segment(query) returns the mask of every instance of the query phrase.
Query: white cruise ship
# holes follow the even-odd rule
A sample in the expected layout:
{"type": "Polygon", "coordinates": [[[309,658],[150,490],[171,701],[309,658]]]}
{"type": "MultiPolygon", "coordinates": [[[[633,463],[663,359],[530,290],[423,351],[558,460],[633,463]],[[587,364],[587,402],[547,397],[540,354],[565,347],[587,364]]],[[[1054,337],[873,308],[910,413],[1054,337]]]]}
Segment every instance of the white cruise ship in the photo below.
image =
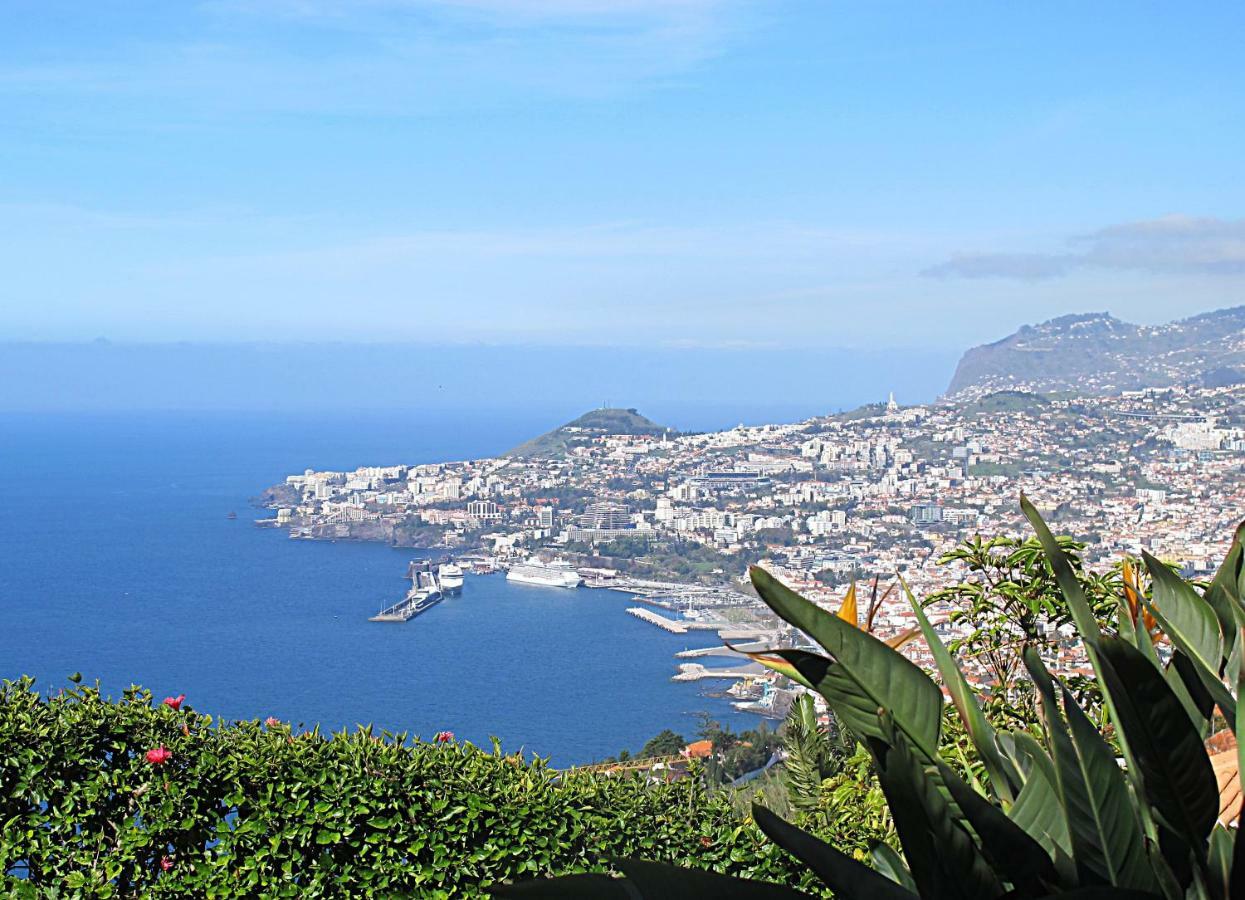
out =
{"type": "Polygon", "coordinates": [[[524,563],[513,565],[507,573],[507,580],[521,583],[554,587],[576,588],[582,584],[583,579],[568,562],[557,560],[546,563],[534,557],[524,563]]]}
{"type": "Polygon", "coordinates": [[[461,593],[464,581],[464,574],[461,567],[451,562],[447,562],[440,565],[438,569],[438,579],[442,592],[449,596],[461,593]]]}

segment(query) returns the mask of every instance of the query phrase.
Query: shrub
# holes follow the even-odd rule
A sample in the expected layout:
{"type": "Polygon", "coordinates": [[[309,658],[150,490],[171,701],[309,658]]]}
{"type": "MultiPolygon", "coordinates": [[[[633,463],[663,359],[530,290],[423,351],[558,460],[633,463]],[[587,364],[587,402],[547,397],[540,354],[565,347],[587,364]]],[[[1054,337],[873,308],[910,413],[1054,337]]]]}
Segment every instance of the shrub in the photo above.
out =
{"type": "Polygon", "coordinates": [[[20,897],[234,897],[469,896],[503,880],[602,870],[610,858],[635,855],[756,877],[798,881],[800,876],[785,857],[733,813],[728,798],[707,794],[699,779],[649,785],[641,778],[558,772],[539,759],[528,760],[459,743],[409,741],[399,734],[295,732],[277,721],[222,724],[185,707],[153,706],[151,694],[134,687],[113,703],[93,688],[80,686],[46,698],[26,679],[0,687],[0,868],[5,894],[20,897]],[[164,746],[170,755],[164,762],[149,762],[148,751],[164,746]]]}

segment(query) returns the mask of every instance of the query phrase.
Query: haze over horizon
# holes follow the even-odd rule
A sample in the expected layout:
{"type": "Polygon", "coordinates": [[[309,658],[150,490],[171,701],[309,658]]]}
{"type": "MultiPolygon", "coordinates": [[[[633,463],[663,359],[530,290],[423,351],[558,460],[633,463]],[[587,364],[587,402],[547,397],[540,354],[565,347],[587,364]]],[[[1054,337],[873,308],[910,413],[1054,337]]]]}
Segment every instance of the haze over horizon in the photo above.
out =
{"type": "Polygon", "coordinates": [[[1187,9],[1119,3],[1006,6],[717,0],[297,0],[213,0],[179,5],[16,1],[0,34],[0,251],[0,341],[415,341],[434,344],[732,350],[918,348],[950,355],[1056,315],[1106,309],[1129,322],[1155,323],[1241,302],[1245,276],[1245,116],[1239,43],[1245,8],[1225,1],[1187,9]]]}

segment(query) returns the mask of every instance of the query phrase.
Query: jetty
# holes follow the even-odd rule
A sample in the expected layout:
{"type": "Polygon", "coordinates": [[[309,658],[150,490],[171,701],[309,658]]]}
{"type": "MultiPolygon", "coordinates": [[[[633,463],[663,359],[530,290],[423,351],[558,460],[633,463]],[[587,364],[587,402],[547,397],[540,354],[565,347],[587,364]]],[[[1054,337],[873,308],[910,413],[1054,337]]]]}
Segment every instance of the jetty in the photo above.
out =
{"type": "Polygon", "coordinates": [[[626,610],[629,614],[674,634],[683,634],[688,630],[683,623],[667,618],[642,607],[633,607],[626,610]]]}
{"type": "Polygon", "coordinates": [[[739,657],[743,656],[743,652],[753,652],[766,650],[769,645],[770,641],[756,641],[731,647],[723,646],[713,646],[702,648],[688,649],[675,653],[678,658],[692,658],[718,656],[739,657]]]}
{"type": "Polygon", "coordinates": [[[756,664],[752,664],[740,669],[716,668],[710,668],[697,663],[684,663],[679,665],[679,673],[672,677],[673,681],[692,681],[719,678],[739,680],[758,676],[766,671],[764,667],[756,664]]]}
{"type": "Polygon", "coordinates": [[[415,601],[409,596],[396,603],[383,609],[376,615],[369,617],[368,621],[375,622],[400,623],[405,622],[417,614],[415,601]]]}

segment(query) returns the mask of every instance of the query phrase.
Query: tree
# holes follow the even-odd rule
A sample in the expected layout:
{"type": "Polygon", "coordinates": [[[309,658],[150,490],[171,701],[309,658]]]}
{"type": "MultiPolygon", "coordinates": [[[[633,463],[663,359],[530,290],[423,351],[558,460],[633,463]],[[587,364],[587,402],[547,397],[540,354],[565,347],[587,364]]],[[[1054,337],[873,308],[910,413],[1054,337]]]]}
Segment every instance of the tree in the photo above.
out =
{"type": "Polygon", "coordinates": [[[823,781],[843,769],[843,762],[854,752],[855,740],[833,720],[827,727],[818,723],[813,694],[804,694],[796,699],[781,729],[781,744],[784,754],[783,766],[787,790],[792,808],[805,813],[817,809],[821,802],[823,781]]]}
{"type": "Polygon", "coordinates": [[[687,745],[685,738],[669,729],[665,729],[645,743],[638,756],[642,758],[672,756],[681,752],[687,745]]]}
{"type": "MultiPolygon", "coordinates": [[[[1033,683],[1018,677],[1023,667],[1021,649],[1030,645],[1044,655],[1059,643],[1061,629],[1072,624],[1072,614],[1051,565],[1038,540],[1002,536],[985,539],[978,535],[964,541],[938,559],[940,565],[963,563],[971,573],[963,582],[930,595],[923,603],[926,608],[945,603],[951,607],[949,622],[966,626],[968,634],[951,642],[949,648],[970,666],[982,666],[994,688],[987,705],[993,714],[1017,721],[1032,721],[1036,711],[1033,683]]],[[[1101,574],[1085,572],[1080,555],[1085,545],[1067,537],[1057,537],[1057,544],[1070,566],[1098,622],[1105,622],[1116,610],[1121,583],[1118,569],[1101,574]]],[[[1091,689],[1087,681],[1073,684],[1079,694],[1091,689]]]]}

